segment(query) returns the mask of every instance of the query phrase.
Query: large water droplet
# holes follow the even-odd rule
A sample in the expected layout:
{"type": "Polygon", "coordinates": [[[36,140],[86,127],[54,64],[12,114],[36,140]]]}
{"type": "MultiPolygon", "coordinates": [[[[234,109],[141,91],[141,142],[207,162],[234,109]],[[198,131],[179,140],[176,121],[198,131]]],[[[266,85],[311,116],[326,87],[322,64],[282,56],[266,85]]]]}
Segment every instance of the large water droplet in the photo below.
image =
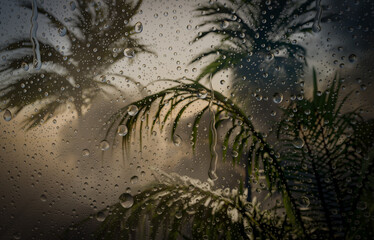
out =
{"type": "Polygon", "coordinates": [[[96,215],[96,217],[97,221],[102,222],[105,220],[106,216],[106,215],[103,211],[99,211],[96,215]]]}
{"type": "Polygon", "coordinates": [[[131,177],[130,181],[132,184],[136,184],[137,183],[139,179],[138,176],[135,176],[131,177]]]}
{"type": "Polygon", "coordinates": [[[310,204],[310,202],[309,198],[305,196],[301,196],[298,200],[298,202],[300,206],[300,207],[304,208],[308,208],[310,204]]]}
{"type": "Polygon", "coordinates": [[[198,93],[197,92],[197,97],[201,99],[205,99],[207,97],[208,93],[206,89],[200,89],[198,93]]]}
{"type": "Polygon", "coordinates": [[[61,27],[63,28],[59,28],[58,31],[60,36],[62,37],[66,35],[67,31],[66,27],[61,27]]]}
{"type": "Polygon", "coordinates": [[[126,48],[124,51],[124,56],[128,58],[133,58],[135,56],[135,52],[134,49],[130,48],[126,48]]]}
{"type": "Polygon", "coordinates": [[[40,198],[42,202],[46,202],[47,200],[47,196],[44,194],[43,193],[40,197],[40,198]]]}
{"type": "Polygon", "coordinates": [[[131,116],[135,116],[138,112],[138,107],[135,105],[130,105],[127,110],[128,114],[131,116]]]}
{"type": "Polygon", "coordinates": [[[350,54],[348,58],[351,63],[355,62],[357,58],[358,57],[354,54],[351,54],[351,56],[350,54]]]}
{"type": "Polygon", "coordinates": [[[25,71],[28,71],[29,70],[29,66],[28,63],[24,62],[21,64],[21,68],[25,71]]]}
{"type": "Polygon", "coordinates": [[[273,96],[273,102],[277,104],[281,103],[283,100],[283,94],[281,93],[275,93],[273,96]]]}
{"type": "Polygon", "coordinates": [[[118,135],[124,137],[122,136],[126,136],[128,132],[128,129],[126,125],[119,125],[117,131],[118,135]]]}
{"type": "Polygon", "coordinates": [[[175,134],[173,137],[173,142],[175,146],[180,146],[180,145],[182,142],[182,138],[178,135],[175,134]]]}
{"type": "Polygon", "coordinates": [[[302,139],[298,137],[294,139],[292,143],[293,144],[295,148],[301,149],[304,145],[305,144],[303,139],[302,139]]]}
{"type": "Polygon", "coordinates": [[[76,5],[74,1],[71,1],[70,3],[70,7],[73,12],[76,8],[76,5]]]}
{"type": "Polygon", "coordinates": [[[82,152],[82,156],[87,157],[90,155],[90,151],[88,149],[84,149],[82,152]]]}
{"type": "Polygon", "coordinates": [[[137,33],[141,33],[143,30],[143,24],[141,22],[137,22],[134,27],[134,31],[137,33]]]}
{"type": "Polygon", "coordinates": [[[227,28],[229,26],[229,22],[225,20],[224,20],[221,25],[223,29],[227,28]]]}
{"type": "Polygon", "coordinates": [[[133,198],[130,194],[126,193],[122,193],[124,194],[121,194],[119,198],[121,206],[124,208],[130,208],[132,207],[134,203],[134,199],[133,198]]]}
{"type": "Polygon", "coordinates": [[[12,113],[7,109],[6,109],[3,115],[4,120],[6,121],[10,121],[12,118],[12,113]]]}
{"type": "Polygon", "coordinates": [[[103,140],[100,144],[100,149],[103,151],[107,151],[108,150],[110,146],[108,142],[105,140],[103,140]]]}

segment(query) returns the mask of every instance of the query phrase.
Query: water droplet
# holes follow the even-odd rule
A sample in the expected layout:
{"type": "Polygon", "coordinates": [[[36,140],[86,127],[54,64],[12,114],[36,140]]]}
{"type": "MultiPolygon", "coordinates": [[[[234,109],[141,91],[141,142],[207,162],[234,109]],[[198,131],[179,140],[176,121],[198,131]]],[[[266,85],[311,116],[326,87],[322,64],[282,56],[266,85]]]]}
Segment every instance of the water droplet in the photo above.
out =
{"type": "Polygon", "coordinates": [[[127,193],[122,193],[124,194],[121,194],[119,198],[121,206],[124,208],[130,208],[132,207],[134,203],[134,199],[133,199],[132,195],[131,195],[127,193]]]}
{"type": "Polygon", "coordinates": [[[6,109],[3,115],[4,120],[6,121],[10,121],[12,118],[12,112],[11,114],[10,110],[6,109]]]}
{"type": "Polygon", "coordinates": [[[141,33],[143,30],[143,24],[141,22],[137,22],[134,27],[134,31],[137,33],[141,33]]]}
{"type": "Polygon", "coordinates": [[[200,92],[197,93],[197,97],[201,99],[205,99],[207,97],[208,93],[206,89],[202,89],[198,91],[200,92]]]}
{"type": "Polygon", "coordinates": [[[312,26],[312,28],[313,32],[317,33],[321,31],[321,27],[319,23],[320,22],[314,22],[312,26]]]}
{"type": "Polygon", "coordinates": [[[309,198],[305,196],[301,196],[298,202],[301,207],[304,208],[308,208],[310,204],[310,202],[309,198]]]}
{"type": "Polygon", "coordinates": [[[367,207],[367,203],[362,201],[360,201],[359,203],[358,201],[357,208],[357,209],[361,210],[365,210],[367,207]]]}
{"type": "Polygon", "coordinates": [[[181,219],[182,217],[182,212],[181,211],[177,211],[175,214],[175,216],[177,219],[181,219]]]}
{"type": "Polygon", "coordinates": [[[295,148],[301,149],[304,145],[305,144],[303,139],[302,139],[298,137],[294,139],[293,142],[292,142],[295,148]]]}
{"type": "Polygon", "coordinates": [[[274,54],[270,52],[268,54],[267,52],[266,59],[266,60],[270,61],[274,59],[274,54]]]}
{"type": "Polygon", "coordinates": [[[29,65],[25,62],[24,61],[21,65],[21,67],[24,71],[28,71],[29,69],[29,65]]]}
{"type": "Polygon", "coordinates": [[[192,28],[192,26],[191,25],[187,25],[187,30],[191,30],[192,28]]]}
{"type": "Polygon", "coordinates": [[[60,36],[62,37],[66,35],[67,31],[66,27],[61,27],[63,28],[59,28],[58,31],[60,36]]]}
{"type": "Polygon", "coordinates": [[[354,54],[351,54],[351,56],[350,54],[348,58],[351,63],[355,62],[357,58],[358,57],[354,54]]]}
{"type": "Polygon", "coordinates": [[[238,154],[239,155],[237,151],[233,151],[232,153],[232,157],[236,158],[237,156],[238,158],[238,154]]]}
{"type": "Polygon", "coordinates": [[[275,93],[273,96],[273,102],[277,104],[281,103],[283,100],[283,94],[281,93],[275,93]]]}
{"type": "Polygon", "coordinates": [[[124,56],[128,58],[133,58],[135,56],[135,52],[134,49],[130,48],[126,48],[124,51],[124,56]]]}
{"type": "Polygon", "coordinates": [[[47,196],[44,194],[43,193],[40,197],[40,198],[42,202],[46,202],[47,200],[47,196]]]}
{"type": "Polygon", "coordinates": [[[106,215],[103,211],[99,211],[96,215],[96,217],[97,221],[102,222],[105,220],[106,216],[106,215]]]}
{"type": "Polygon", "coordinates": [[[135,176],[131,177],[130,181],[132,184],[136,184],[137,183],[139,179],[138,176],[135,176]]]}
{"type": "Polygon", "coordinates": [[[82,156],[87,157],[90,155],[90,151],[88,149],[84,149],[82,152],[82,156]]]}
{"type": "Polygon", "coordinates": [[[175,146],[180,146],[181,142],[182,142],[182,138],[178,135],[175,134],[173,137],[173,142],[175,146]]]}
{"type": "Polygon", "coordinates": [[[100,144],[100,149],[103,151],[107,151],[110,147],[109,143],[105,140],[103,140],[100,144]]]}
{"type": "Polygon", "coordinates": [[[127,110],[127,113],[131,116],[135,116],[138,112],[138,107],[135,105],[130,105],[127,110]]]}
{"type": "Polygon", "coordinates": [[[126,136],[128,132],[128,129],[126,125],[119,125],[117,131],[118,135],[124,137],[122,136],[126,136]]]}
{"type": "Polygon", "coordinates": [[[76,8],[76,5],[74,1],[71,1],[70,3],[70,7],[73,12],[76,8]]]}
{"type": "Polygon", "coordinates": [[[223,29],[227,28],[229,26],[229,22],[225,20],[226,21],[223,21],[221,25],[223,29]]]}
{"type": "Polygon", "coordinates": [[[225,80],[221,79],[223,80],[220,80],[220,84],[223,85],[225,84],[225,80]]]}

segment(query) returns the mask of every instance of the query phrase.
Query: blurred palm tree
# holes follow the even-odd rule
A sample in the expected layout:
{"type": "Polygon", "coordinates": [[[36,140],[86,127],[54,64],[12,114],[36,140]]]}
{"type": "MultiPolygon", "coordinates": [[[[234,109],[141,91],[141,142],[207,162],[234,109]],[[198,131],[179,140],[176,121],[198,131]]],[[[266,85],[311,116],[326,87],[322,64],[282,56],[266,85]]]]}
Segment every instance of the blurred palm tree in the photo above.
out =
{"type": "MultiPolygon", "coordinates": [[[[33,57],[33,47],[29,38],[14,39],[0,51],[7,56],[6,62],[0,66],[1,80],[0,95],[1,107],[13,109],[15,115],[27,106],[37,103],[43,103],[37,112],[25,121],[25,126],[31,128],[52,118],[55,113],[64,109],[70,101],[74,110],[81,115],[84,108],[89,106],[94,98],[101,93],[108,94],[108,88],[115,88],[110,82],[114,77],[128,79],[125,81],[134,80],[122,74],[105,73],[111,66],[126,57],[131,61],[136,54],[144,52],[149,52],[144,45],[140,44],[135,34],[142,32],[142,23],[130,24],[131,19],[136,15],[142,3],[142,0],[134,2],[130,0],[110,1],[80,0],[71,2],[70,6],[74,16],[60,20],[55,14],[39,5],[33,7],[39,14],[46,18],[53,31],[59,34],[68,45],[66,49],[58,45],[52,40],[39,39],[40,56],[44,66],[40,70],[28,68],[35,64],[33,57]]],[[[32,5],[28,3],[21,4],[28,9],[33,9],[32,5]]]]}
{"type": "Polygon", "coordinates": [[[113,123],[109,129],[114,127],[116,121],[120,134],[126,128],[126,134],[122,136],[124,148],[137,131],[140,140],[145,131],[152,131],[158,122],[163,129],[167,121],[171,121],[171,137],[174,141],[181,118],[190,112],[188,109],[194,108],[196,112],[192,126],[192,145],[196,146],[196,138],[200,120],[209,108],[214,108],[215,128],[223,138],[223,159],[227,158],[227,153],[231,152],[233,164],[244,164],[248,172],[257,183],[263,182],[269,191],[269,195],[282,200],[282,205],[276,204],[274,209],[249,211],[246,205],[254,207],[251,201],[247,201],[242,180],[236,192],[230,201],[226,201],[221,194],[217,194],[206,184],[198,188],[189,182],[182,184],[175,179],[168,184],[163,180],[155,188],[151,188],[136,196],[133,208],[124,208],[119,204],[110,207],[108,216],[99,229],[98,235],[100,239],[110,239],[114,236],[123,239],[128,239],[129,235],[139,234],[139,227],[150,226],[152,239],[157,239],[161,236],[171,239],[185,238],[200,239],[202,233],[208,239],[251,239],[255,238],[266,239],[372,239],[374,222],[372,216],[374,209],[373,193],[374,179],[374,153],[373,149],[374,123],[362,118],[359,108],[343,113],[344,104],[348,101],[350,93],[341,98],[342,80],[335,76],[325,91],[319,90],[315,70],[313,81],[313,96],[309,99],[297,99],[284,109],[284,114],[273,136],[266,137],[254,129],[251,121],[235,103],[218,92],[209,90],[196,81],[185,79],[171,81],[177,85],[147,97],[121,109],[112,119],[113,123]],[[219,127],[226,121],[232,122],[228,129],[219,127]],[[206,224],[206,219],[215,224],[206,224]],[[214,203],[215,200],[223,204],[214,203]]]}
{"type": "Polygon", "coordinates": [[[199,32],[193,42],[198,42],[212,35],[221,41],[218,45],[198,55],[191,63],[206,59],[208,66],[203,67],[197,81],[210,74],[215,75],[224,70],[231,69],[233,73],[232,79],[233,93],[237,98],[237,103],[240,103],[245,111],[252,109],[257,105],[247,97],[252,92],[253,96],[260,100],[268,93],[270,89],[284,92],[295,84],[302,75],[306,62],[307,51],[299,39],[306,33],[312,33],[313,29],[318,30],[319,23],[327,21],[333,17],[329,14],[319,19],[317,15],[318,9],[315,0],[298,0],[294,1],[284,0],[229,0],[222,2],[213,2],[199,5],[196,10],[203,19],[199,27],[209,26],[208,30],[199,32]]]}

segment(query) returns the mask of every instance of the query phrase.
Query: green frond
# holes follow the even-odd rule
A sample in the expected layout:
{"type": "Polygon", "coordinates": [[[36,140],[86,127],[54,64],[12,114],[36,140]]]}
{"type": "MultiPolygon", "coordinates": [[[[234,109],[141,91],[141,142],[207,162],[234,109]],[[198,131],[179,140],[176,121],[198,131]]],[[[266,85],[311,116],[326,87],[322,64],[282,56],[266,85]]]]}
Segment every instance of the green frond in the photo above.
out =
{"type": "Polygon", "coordinates": [[[255,201],[246,202],[246,193],[240,194],[237,189],[212,189],[208,183],[202,183],[197,180],[175,174],[169,175],[164,173],[160,177],[163,183],[157,183],[134,197],[134,205],[129,209],[122,207],[120,203],[114,205],[107,209],[108,213],[96,234],[96,239],[127,239],[131,237],[154,239],[179,239],[184,236],[190,239],[201,239],[202,235],[208,239],[292,239],[292,230],[286,220],[276,215],[275,209],[261,210],[260,204],[255,201]]]}

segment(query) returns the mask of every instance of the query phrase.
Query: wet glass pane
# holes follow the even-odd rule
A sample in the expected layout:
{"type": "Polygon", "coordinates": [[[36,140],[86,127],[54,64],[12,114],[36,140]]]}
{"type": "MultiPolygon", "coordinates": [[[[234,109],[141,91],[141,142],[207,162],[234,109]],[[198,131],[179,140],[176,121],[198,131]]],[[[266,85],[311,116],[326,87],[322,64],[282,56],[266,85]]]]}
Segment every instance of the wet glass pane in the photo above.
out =
{"type": "Polygon", "coordinates": [[[370,0],[62,0],[2,0],[0,7],[0,180],[1,184],[0,239],[374,239],[374,121],[373,102],[374,2],[370,0]]]}

